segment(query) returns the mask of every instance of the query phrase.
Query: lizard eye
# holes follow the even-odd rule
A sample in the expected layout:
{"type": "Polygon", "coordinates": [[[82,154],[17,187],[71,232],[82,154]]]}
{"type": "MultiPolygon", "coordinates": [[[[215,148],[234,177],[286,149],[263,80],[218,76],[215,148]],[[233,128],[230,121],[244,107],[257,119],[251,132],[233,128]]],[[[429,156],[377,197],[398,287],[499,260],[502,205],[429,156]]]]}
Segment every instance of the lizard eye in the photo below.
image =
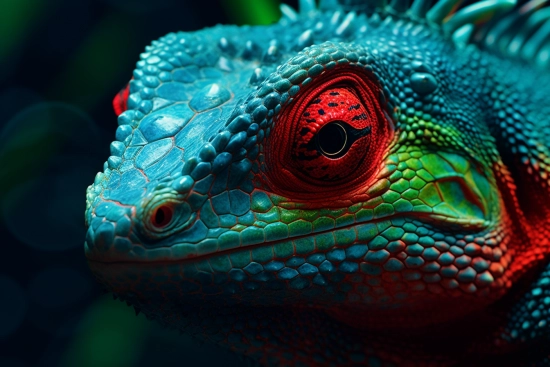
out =
{"type": "Polygon", "coordinates": [[[365,182],[373,175],[378,166],[377,162],[387,145],[390,130],[390,124],[383,111],[378,98],[380,91],[378,86],[367,76],[345,70],[333,77],[317,83],[298,94],[290,105],[283,109],[275,119],[273,130],[266,143],[265,151],[266,167],[266,174],[274,186],[287,190],[306,192],[314,192],[324,189],[335,190],[352,184],[359,179],[365,182]]]}
{"type": "Polygon", "coordinates": [[[143,235],[148,239],[155,240],[165,238],[169,235],[178,232],[187,228],[193,224],[197,216],[193,212],[189,204],[182,200],[177,193],[167,190],[151,196],[140,209],[139,215],[143,218],[142,224],[140,227],[143,235]]]}
{"type": "Polygon", "coordinates": [[[164,205],[160,205],[155,211],[151,219],[152,221],[153,226],[160,229],[161,228],[166,227],[172,221],[173,215],[173,210],[170,206],[164,205]]]}

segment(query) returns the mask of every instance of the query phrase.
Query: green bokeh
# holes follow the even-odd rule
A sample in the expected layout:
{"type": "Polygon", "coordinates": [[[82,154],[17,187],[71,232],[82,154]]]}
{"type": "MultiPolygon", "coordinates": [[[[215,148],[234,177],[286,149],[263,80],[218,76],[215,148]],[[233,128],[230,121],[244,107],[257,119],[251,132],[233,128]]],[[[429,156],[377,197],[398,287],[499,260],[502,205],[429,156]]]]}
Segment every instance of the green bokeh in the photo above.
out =
{"type": "Polygon", "coordinates": [[[75,337],[69,345],[65,355],[59,366],[66,367],[78,366],[83,367],[120,367],[135,366],[139,358],[147,334],[151,326],[151,322],[142,317],[136,317],[133,311],[123,303],[113,301],[109,295],[97,300],[84,314],[75,337]]]}
{"type": "Polygon", "coordinates": [[[248,0],[223,0],[222,3],[229,18],[236,24],[241,25],[245,24],[256,25],[260,25],[271,24],[277,21],[280,17],[280,12],[279,7],[280,1],[274,0],[256,0],[252,1],[248,0]]]}
{"type": "Polygon", "coordinates": [[[14,0],[3,0],[0,6],[0,62],[10,55],[15,46],[19,45],[25,41],[27,35],[36,23],[39,16],[44,15],[44,8],[46,4],[50,8],[55,5],[56,1],[14,0]]]}
{"type": "Polygon", "coordinates": [[[116,77],[126,72],[130,81],[132,74],[132,67],[137,59],[137,55],[133,55],[126,52],[128,43],[132,43],[132,25],[127,14],[119,13],[109,13],[91,30],[78,49],[69,59],[57,81],[50,89],[49,94],[52,98],[68,101],[88,110],[94,108],[104,94],[106,90],[116,90],[123,87],[123,85],[116,85],[120,79],[116,77]]]}

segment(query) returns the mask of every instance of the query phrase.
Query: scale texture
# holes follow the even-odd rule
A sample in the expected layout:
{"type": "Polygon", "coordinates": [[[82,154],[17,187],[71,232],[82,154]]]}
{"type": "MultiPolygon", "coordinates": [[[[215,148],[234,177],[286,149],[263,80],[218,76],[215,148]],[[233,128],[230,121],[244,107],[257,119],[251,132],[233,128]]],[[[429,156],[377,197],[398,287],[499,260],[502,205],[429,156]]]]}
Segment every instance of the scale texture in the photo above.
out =
{"type": "Polygon", "coordinates": [[[171,33],[152,43],[141,56],[129,84],[114,99],[119,124],[108,161],[87,191],[85,252],[94,275],[107,289],[152,319],[243,355],[249,362],[269,366],[421,366],[550,365],[550,72],[550,10],[544,1],[481,1],[462,8],[459,0],[427,1],[325,1],[301,0],[299,12],[283,4],[281,21],[269,26],[219,26],[190,33],[171,33]]]}

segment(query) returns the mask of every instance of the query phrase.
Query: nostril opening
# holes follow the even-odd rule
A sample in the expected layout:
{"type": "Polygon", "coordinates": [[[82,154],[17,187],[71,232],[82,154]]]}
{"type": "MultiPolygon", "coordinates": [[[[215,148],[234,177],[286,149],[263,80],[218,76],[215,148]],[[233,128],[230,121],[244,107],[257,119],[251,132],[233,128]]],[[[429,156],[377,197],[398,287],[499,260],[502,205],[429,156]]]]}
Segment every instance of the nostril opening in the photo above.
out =
{"type": "Polygon", "coordinates": [[[165,205],[161,205],[163,206],[158,207],[153,216],[152,220],[155,227],[160,228],[167,226],[171,221],[173,216],[173,211],[171,207],[165,205]]]}

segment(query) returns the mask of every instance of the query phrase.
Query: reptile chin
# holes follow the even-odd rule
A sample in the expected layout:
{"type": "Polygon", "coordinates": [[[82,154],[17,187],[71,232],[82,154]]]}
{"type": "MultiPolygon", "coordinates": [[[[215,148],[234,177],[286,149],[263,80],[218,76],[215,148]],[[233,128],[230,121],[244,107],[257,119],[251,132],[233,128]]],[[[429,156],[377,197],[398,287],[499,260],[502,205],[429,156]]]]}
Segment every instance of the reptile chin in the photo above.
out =
{"type": "MultiPolygon", "coordinates": [[[[423,325],[427,322],[437,322],[467,313],[500,297],[507,280],[505,272],[510,259],[506,252],[508,242],[502,239],[502,229],[492,227],[488,221],[475,221],[439,215],[407,213],[292,238],[239,246],[226,244],[226,248],[199,253],[200,244],[179,244],[169,247],[148,249],[139,257],[120,259],[88,253],[90,267],[99,280],[111,291],[124,298],[130,295],[132,304],[156,302],[175,302],[181,305],[215,302],[272,306],[275,298],[280,304],[292,304],[315,300],[317,307],[325,308],[337,319],[357,326],[358,321],[369,327],[377,327],[379,319],[390,319],[403,309],[427,316],[422,320],[411,319],[408,325],[423,325]],[[462,239],[451,244],[450,237],[428,232],[428,228],[463,233],[462,239]],[[342,236],[353,231],[368,237],[349,239],[348,245],[342,246],[342,236]],[[375,312],[358,319],[349,315],[365,309],[375,312]],[[149,280],[165,278],[163,289],[158,288],[149,280]],[[339,311],[334,309],[334,305],[346,300],[346,306],[339,311]],[[425,237],[416,234],[419,228],[426,228],[425,237]],[[195,249],[181,257],[182,249],[195,249]],[[405,231],[395,231],[398,223],[405,231]],[[267,298],[258,294],[270,294],[267,298]]],[[[383,327],[391,327],[391,322],[385,321],[383,327]]]]}

